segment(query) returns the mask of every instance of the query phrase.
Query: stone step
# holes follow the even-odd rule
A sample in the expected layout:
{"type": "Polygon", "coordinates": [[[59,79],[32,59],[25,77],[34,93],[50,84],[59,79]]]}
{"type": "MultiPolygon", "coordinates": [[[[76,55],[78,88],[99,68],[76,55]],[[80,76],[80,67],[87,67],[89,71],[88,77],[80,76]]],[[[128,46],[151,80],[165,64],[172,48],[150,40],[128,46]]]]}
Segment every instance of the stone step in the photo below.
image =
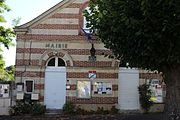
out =
{"type": "Polygon", "coordinates": [[[47,109],[45,114],[48,115],[55,115],[58,114],[56,115],[61,114],[63,113],[62,110],[58,109],[47,109]]]}

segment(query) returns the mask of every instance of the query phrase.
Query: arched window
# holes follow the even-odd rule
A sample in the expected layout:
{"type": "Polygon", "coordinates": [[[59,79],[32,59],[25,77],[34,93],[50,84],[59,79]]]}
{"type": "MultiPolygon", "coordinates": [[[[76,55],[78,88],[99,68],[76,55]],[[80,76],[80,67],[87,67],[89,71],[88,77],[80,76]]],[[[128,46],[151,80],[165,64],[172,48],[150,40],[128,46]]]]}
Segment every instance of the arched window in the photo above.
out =
{"type": "Polygon", "coordinates": [[[66,66],[65,65],[64,59],[63,61],[61,58],[58,58],[58,67],[62,66],[66,66]]]}
{"type": "Polygon", "coordinates": [[[53,58],[50,60],[49,61],[47,66],[55,66],[55,58],[53,58]]]}
{"type": "Polygon", "coordinates": [[[48,61],[48,62],[47,66],[54,67],[58,67],[65,66],[65,63],[63,59],[56,57],[51,59],[48,61]]]}

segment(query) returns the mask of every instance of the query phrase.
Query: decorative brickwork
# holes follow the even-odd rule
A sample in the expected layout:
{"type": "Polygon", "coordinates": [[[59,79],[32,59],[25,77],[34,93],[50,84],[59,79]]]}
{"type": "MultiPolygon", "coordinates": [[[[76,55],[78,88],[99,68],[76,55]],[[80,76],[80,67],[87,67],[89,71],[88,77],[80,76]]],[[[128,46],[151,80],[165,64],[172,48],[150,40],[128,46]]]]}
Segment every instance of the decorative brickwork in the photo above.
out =
{"type": "MultiPolygon", "coordinates": [[[[70,55],[90,55],[90,53],[89,49],[61,49],[65,51],[70,55]]],[[[50,49],[35,48],[31,48],[31,53],[31,54],[35,53],[36,54],[42,54],[46,51],[50,49]]],[[[96,55],[98,55],[109,54],[109,55],[113,53],[109,50],[96,50],[96,55]]],[[[29,53],[30,49],[30,48],[17,48],[16,53],[29,53]]],[[[52,52],[52,55],[48,55],[51,56],[54,54],[52,52]]]]}
{"type": "Polygon", "coordinates": [[[19,71],[15,71],[15,76],[18,77],[35,77],[36,78],[41,76],[43,79],[45,77],[45,73],[43,72],[36,71],[38,72],[34,71],[25,71],[27,72],[19,71]]]}
{"type": "Polygon", "coordinates": [[[85,37],[83,36],[70,35],[66,36],[68,35],[38,35],[34,34],[34,35],[19,34],[18,36],[17,34],[17,41],[22,40],[27,40],[42,41],[40,40],[45,41],[53,40],[64,41],[78,41],[76,40],[84,41],[85,39],[85,37]]]}
{"type": "Polygon", "coordinates": [[[78,3],[72,3],[66,7],[70,8],[79,8],[84,4],[78,3]]]}
{"type": "Polygon", "coordinates": [[[39,64],[39,60],[31,60],[23,59],[25,60],[22,59],[20,60],[16,60],[16,65],[20,66],[27,65],[38,66],[39,64]]]}
{"type": "Polygon", "coordinates": [[[77,89],[77,85],[73,84],[74,85],[67,84],[67,86],[70,86],[70,89],[65,89],[68,90],[76,90],[77,89]]]}
{"type": "Polygon", "coordinates": [[[35,89],[38,90],[44,90],[44,84],[35,84],[35,89]]]}
{"type": "Polygon", "coordinates": [[[66,55],[64,53],[60,52],[57,54],[57,56],[62,58],[66,55]]]}
{"type": "Polygon", "coordinates": [[[89,99],[85,99],[73,97],[66,97],[67,101],[70,101],[74,103],[75,104],[117,104],[118,102],[118,98],[116,97],[93,97],[89,99]]]}
{"type": "Polygon", "coordinates": [[[118,91],[118,85],[112,85],[112,90],[114,91],[118,91]]]}
{"type": "Polygon", "coordinates": [[[107,61],[109,62],[103,61],[98,61],[94,62],[88,61],[74,61],[74,66],[77,67],[92,67],[90,66],[97,67],[111,67],[112,66],[112,62],[107,61]]]}
{"type": "Polygon", "coordinates": [[[140,73],[139,78],[142,79],[157,79],[162,80],[162,76],[160,74],[152,73],[140,73]]]}
{"type": "Polygon", "coordinates": [[[54,56],[54,54],[55,53],[51,52],[49,53],[48,54],[49,58],[50,57],[54,56]]]}
{"type": "MultiPolygon", "coordinates": [[[[85,72],[67,72],[67,78],[88,78],[88,71],[87,73],[85,72]]],[[[25,77],[37,77],[41,75],[42,79],[43,78],[45,77],[45,73],[44,72],[34,71],[28,71],[24,72],[22,76],[25,77]]],[[[97,78],[107,78],[105,79],[109,78],[116,79],[118,78],[118,73],[97,73],[97,78]]],[[[21,71],[17,71],[15,72],[16,76],[17,77],[21,77],[21,73],[23,73],[21,71]]]]}
{"type": "Polygon", "coordinates": [[[69,59],[67,62],[66,60],[66,63],[68,67],[71,66],[69,59]]]}
{"type": "MultiPolygon", "coordinates": [[[[88,61],[74,61],[73,64],[74,62],[74,67],[112,67],[112,62],[110,61],[98,61],[94,62],[88,61]]],[[[20,59],[22,60],[18,59],[16,62],[16,65],[21,66],[26,65],[39,66],[39,60],[26,60],[20,59]]],[[[70,67],[70,65],[69,61],[66,61],[68,67],[69,65],[70,67]]],[[[50,57],[52,57],[51,55],[50,57]]]]}
{"type": "MultiPolygon", "coordinates": [[[[85,72],[67,72],[67,78],[88,78],[88,71],[87,73],[85,72]]],[[[97,78],[110,78],[117,79],[118,77],[118,73],[97,73],[97,78]]]]}
{"type": "Polygon", "coordinates": [[[68,25],[62,24],[64,25],[56,24],[40,24],[32,28],[35,29],[79,29],[79,25],[68,25]]]}
{"type": "Polygon", "coordinates": [[[76,18],[74,19],[79,19],[81,15],[77,14],[72,14],[68,13],[70,14],[57,13],[48,18],[60,18],[58,19],[63,18],[74,18],[72,19],[76,18]]]}

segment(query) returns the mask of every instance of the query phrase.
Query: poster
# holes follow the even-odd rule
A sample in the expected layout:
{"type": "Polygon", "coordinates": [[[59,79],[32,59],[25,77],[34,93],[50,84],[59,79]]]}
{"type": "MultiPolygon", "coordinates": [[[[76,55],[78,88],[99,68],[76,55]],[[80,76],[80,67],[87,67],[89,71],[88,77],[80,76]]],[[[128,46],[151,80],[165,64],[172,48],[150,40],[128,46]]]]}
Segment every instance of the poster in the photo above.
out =
{"type": "Polygon", "coordinates": [[[90,98],[91,96],[91,82],[89,81],[77,81],[77,97],[80,98],[90,98]]]}
{"type": "Polygon", "coordinates": [[[110,82],[95,82],[95,89],[94,94],[112,94],[112,83],[110,82]]]}
{"type": "Polygon", "coordinates": [[[22,92],[24,88],[23,89],[24,85],[23,83],[18,83],[16,88],[18,92],[22,92]]]}
{"type": "Polygon", "coordinates": [[[0,84],[0,97],[7,98],[5,97],[9,97],[9,84],[0,84]]]}
{"type": "Polygon", "coordinates": [[[149,88],[151,91],[151,96],[150,100],[154,102],[155,103],[162,103],[163,101],[163,88],[161,84],[160,85],[160,80],[155,79],[151,79],[153,80],[150,80],[149,84],[149,88]]]}

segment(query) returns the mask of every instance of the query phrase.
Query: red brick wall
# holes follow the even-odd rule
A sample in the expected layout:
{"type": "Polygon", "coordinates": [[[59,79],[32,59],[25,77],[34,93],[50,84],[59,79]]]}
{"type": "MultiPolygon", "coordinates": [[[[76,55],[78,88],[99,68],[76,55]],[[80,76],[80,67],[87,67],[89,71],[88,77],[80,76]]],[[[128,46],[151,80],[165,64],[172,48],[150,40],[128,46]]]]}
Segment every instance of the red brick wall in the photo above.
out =
{"type": "Polygon", "coordinates": [[[71,97],[66,97],[67,101],[70,101],[76,104],[117,104],[118,102],[118,98],[116,97],[94,97],[87,99],[81,99],[83,98],[79,99],[81,98],[71,97]]]}
{"type": "MultiPolygon", "coordinates": [[[[17,48],[16,52],[19,53],[30,53],[30,50],[32,55],[33,53],[36,54],[43,54],[45,51],[50,50],[52,49],[48,49],[36,48],[30,48],[32,49],[28,48],[17,48]]],[[[65,51],[70,55],[90,55],[90,50],[88,49],[61,49],[65,51]]],[[[96,55],[111,54],[113,53],[109,50],[98,49],[97,51],[96,49],[96,55]]]]}
{"type": "Polygon", "coordinates": [[[154,73],[140,73],[139,76],[141,79],[157,79],[162,80],[162,76],[160,74],[154,73]]]}
{"type": "MultiPolygon", "coordinates": [[[[33,71],[29,71],[23,72],[23,73],[21,76],[22,71],[17,71],[17,69],[15,73],[16,77],[22,77],[20,76],[27,77],[38,77],[40,76],[44,78],[45,76],[45,72],[33,71]]],[[[67,79],[70,78],[83,78],[87,79],[88,77],[88,71],[86,72],[67,72],[67,79]]],[[[115,79],[119,78],[118,77],[118,73],[97,73],[97,78],[106,79],[110,78],[115,79]]]]}

